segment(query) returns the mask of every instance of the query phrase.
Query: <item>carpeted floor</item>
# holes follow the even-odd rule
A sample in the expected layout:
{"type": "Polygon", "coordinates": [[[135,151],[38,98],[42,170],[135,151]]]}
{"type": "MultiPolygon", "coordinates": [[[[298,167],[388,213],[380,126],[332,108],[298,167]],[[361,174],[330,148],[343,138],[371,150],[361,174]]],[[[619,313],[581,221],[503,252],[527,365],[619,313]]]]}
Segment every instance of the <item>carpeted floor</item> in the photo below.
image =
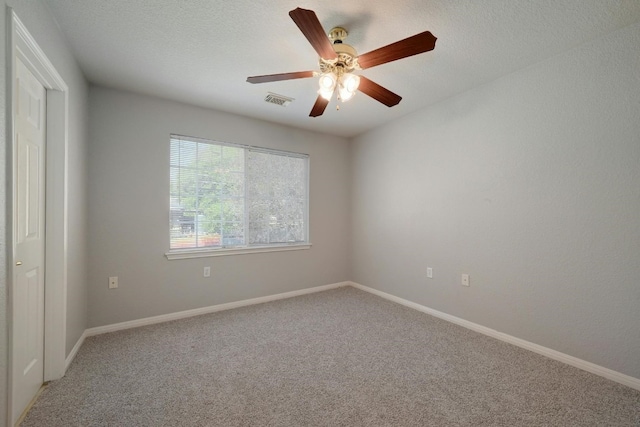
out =
{"type": "Polygon", "coordinates": [[[47,387],[21,426],[453,426],[640,426],[640,392],[635,390],[349,287],[309,295],[88,338],[65,376],[47,387]]]}

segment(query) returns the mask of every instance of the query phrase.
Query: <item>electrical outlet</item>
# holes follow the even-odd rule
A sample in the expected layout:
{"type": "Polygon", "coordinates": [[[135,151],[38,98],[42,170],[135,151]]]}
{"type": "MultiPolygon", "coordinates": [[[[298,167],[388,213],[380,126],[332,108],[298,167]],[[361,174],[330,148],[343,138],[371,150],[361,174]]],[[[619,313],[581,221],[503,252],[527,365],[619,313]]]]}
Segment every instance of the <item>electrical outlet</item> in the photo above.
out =
{"type": "Polygon", "coordinates": [[[113,277],[109,277],[109,289],[113,289],[118,288],[118,277],[116,276],[111,276],[113,277]]]}
{"type": "Polygon", "coordinates": [[[206,277],[210,277],[210,267],[208,266],[206,267],[204,267],[204,269],[203,276],[206,277]]]}
{"type": "Polygon", "coordinates": [[[462,274],[461,281],[461,285],[469,287],[470,285],[470,278],[469,274],[462,274]]]}
{"type": "Polygon", "coordinates": [[[427,278],[433,278],[433,269],[431,267],[427,267],[427,278]]]}

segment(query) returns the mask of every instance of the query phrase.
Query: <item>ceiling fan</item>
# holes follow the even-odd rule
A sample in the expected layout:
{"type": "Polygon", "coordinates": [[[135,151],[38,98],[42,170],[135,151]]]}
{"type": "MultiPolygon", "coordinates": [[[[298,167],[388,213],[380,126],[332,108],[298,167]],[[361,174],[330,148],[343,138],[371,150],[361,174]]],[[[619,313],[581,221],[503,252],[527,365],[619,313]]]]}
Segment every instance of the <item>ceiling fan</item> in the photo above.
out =
{"type": "Polygon", "coordinates": [[[317,117],[323,114],[336,89],[338,90],[338,99],[343,102],[348,101],[358,90],[389,107],[396,105],[403,98],[363,76],[354,74],[353,71],[362,70],[432,50],[434,49],[437,38],[427,31],[415,35],[364,54],[358,55],[353,47],[343,42],[348,32],[342,27],[334,27],[327,35],[313,10],[297,8],[288,13],[319,55],[320,72],[312,71],[304,71],[247,77],[247,83],[261,83],[302,78],[319,77],[319,95],[310,113],[310,117],[317,117]]]}

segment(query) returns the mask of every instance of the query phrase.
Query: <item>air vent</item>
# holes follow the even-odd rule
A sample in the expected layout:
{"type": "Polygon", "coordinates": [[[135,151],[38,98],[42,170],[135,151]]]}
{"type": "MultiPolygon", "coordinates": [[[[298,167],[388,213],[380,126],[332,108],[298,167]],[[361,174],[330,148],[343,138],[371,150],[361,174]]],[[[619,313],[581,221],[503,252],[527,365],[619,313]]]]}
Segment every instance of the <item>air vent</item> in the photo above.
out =
{"type": "Polygon", "coordinates": [[[265,98],[265,102],[274,104],[279,105],[285,107],[291,103],[294,99],[281,95],[269,92],[265,98]]]}

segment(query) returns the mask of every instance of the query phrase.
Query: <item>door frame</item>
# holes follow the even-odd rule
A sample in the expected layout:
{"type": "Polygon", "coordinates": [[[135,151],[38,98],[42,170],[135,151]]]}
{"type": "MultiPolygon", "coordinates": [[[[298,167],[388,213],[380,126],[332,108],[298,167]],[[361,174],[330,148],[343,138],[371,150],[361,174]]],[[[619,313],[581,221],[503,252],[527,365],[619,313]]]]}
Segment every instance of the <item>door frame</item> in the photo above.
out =
{"type": "Polygon", "coordinates": [[[15,265],[14,180],[15,112],[16,107],[15,80],[16,58],[20,58],[47,90],[46,120],[45,201],[45,270],[44,357],[44,382],[58,379],[65,375],[66,363],[67,242],[68,236],[68,150],[69,90],[65,82],[12,8],[7,8],[9,50],[7,54],[7,111],[9,115],[6,132],[7,142],[7,214],[11,227],[7,227],[8,287],[9,351],[8,411],[9,425],[18,414],[12,414],[13,378],[13,299],[14,269],[15,265]]]}

